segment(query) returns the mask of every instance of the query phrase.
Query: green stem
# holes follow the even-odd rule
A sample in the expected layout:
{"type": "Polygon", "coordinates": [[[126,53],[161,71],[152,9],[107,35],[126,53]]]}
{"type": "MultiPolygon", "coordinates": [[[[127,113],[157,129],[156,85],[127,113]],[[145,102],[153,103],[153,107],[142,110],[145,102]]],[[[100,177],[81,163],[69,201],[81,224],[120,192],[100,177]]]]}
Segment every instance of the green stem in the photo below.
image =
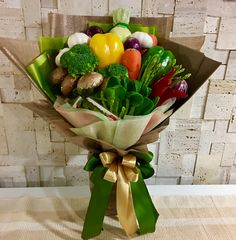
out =
{"type": "Polygon", "coordinates": [[[126,107],[122,106],[121,113],[120,111],[119,118],[121,118],[121,119],[125,116],[126,108],[126,107]]]}
{"type": "Polygon", "coordinates": [[[134,113],[136,106],[131,106],[130,110],[128,114],[129,115],[134,115],[134,113]]]}
{"type": "Polygon", "coordinates": [[[158,58],[158,57],[154,55],[151,59],[144,72],[142,77],[141,82],[143,82],[143,86],[148,86],[148,84],[147,83],[151,81],[149,78],[149,77],[152,73],[152,72],[156,66],[156,63],[157,65],[159,59],[158,58]]]}
{"type": "Polygon", "coordinates": [[[101,101],[104,108],[108,109],[106,102],[106,100],[104,96],[104,92],[103,89],[100,93],[101,101]]]}
{"type": "Polygon", "coordinates": [[[124,116],[127,115],[128,111],[129,111],[130,103],[129,99],[126,99],[126,104],[125,109],[126,107],[124,114],[124,116]]]}

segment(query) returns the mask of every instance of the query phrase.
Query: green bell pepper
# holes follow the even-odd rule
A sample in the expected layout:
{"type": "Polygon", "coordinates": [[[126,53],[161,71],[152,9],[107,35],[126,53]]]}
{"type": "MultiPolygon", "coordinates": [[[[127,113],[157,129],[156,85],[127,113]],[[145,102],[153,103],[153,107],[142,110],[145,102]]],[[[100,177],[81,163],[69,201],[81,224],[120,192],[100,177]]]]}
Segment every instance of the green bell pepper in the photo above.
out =
{"type": "Polygon", "coordinates": [[[172,52],[168,50],[167,51],[163,49],[163,48],[159,46],[155,46],[151,48],[144,54],[144,56],[142,61],[142,65],[139,76],[139,80],[142,84],[142,86],[146,87],[150,87],[154,81],[160,78],[168,73],[176,63],[176,59],[172,52]]]}

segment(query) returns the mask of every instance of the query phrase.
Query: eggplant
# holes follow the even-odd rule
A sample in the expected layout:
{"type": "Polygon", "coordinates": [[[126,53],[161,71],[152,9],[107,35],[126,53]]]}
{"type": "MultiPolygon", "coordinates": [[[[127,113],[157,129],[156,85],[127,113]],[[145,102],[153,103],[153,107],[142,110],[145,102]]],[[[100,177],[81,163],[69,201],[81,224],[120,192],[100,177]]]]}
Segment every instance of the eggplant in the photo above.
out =
{"type": "Polygon", "coordinates": [[[96,34],[98,33],[103,34],[104,33],[103,29],[97,26],[92,26],[88,27],[88,28],[85,33],[90,37],[91,37],[96,34]]]}
{"type": "Polygon", "coordinates": [[[133,48],[140,51],[142,48],[140,43],[138,39],[136,38],[130,37],[132,38],[128,38],[124,43],[124,48],[126,49],[133,48]]]}
{"type": "Polygon", "coordinates": [[[188,83],[184,80],[180,81],[182,82],[177,83],[174,87],[175,89],[185,93],[187,93],[188,89],[188,83]]]}

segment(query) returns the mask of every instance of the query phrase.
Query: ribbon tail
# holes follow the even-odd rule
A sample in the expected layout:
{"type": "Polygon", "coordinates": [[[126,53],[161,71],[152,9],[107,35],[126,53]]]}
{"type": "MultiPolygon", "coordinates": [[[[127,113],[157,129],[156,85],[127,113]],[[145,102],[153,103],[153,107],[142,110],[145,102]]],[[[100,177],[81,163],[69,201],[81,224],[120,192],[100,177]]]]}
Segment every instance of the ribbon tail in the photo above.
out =
{"type": "Polygon", "coordinates": [[[134,210],[133,202],[132,201],[132,197],[130,189],[130,184],[126,178],[124,174],[123,167],[119,165],[118,168],[117,192],[116,200],[117,204],[117,212],[120,224],[121,224],[127,234],[127,235],[131,235],[135,233],[138,229],[137,222],[134,210]]]}
{"type": "Polygon", "coordinates": [[[82,233],[82,238],[85,239],[89,239],[94,237],[100,234],[101,232],[104,218],[105,212],[107,208],[110,196],[114,183],[104,180],[103,177],[107,169],[101,166],[95,168],[92,174],[91,179],[94,184],[94,185],[88,208],[86,215],[82,233]]]}
{"type": "Polygon", "coordinates": [[[140,171],[139,172],[139,178],[137,182],[132,182],[130,183],[133,200],[134,207],[139,226],[139,230],[140,234],[150,233],[155,231],[155,227],[157,219],[159,215],[152,201],[140,171]]]}

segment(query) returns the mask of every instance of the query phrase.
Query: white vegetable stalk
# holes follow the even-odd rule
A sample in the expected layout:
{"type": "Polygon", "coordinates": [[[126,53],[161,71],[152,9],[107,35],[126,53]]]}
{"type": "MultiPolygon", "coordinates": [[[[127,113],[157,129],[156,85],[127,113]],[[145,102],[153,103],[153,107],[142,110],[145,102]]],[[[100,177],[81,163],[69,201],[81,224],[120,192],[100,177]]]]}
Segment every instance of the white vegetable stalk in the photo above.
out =
{"type": "Polygon", "coordinates": [[[81,33],[76,32],[78,33],[75,33],[70,36],[69,37],[67,41],[67,43],[69,47],[70,48],[74,46],[74,45],[81,44],[87,44],[89,39],[89,35],[88,37],[85,33],[79,32],[81,33]]]}
{"type": "Polygon", "coordinates": [[[119,9],[114,10],[112,14],[113,16],[113,26],[115,26],[111,29],[110,33],[112,33],[118,36],[122,41],[123,43],[131,34],[131,33],[128,28],[128,26],[130,19],[130,11],[126,9],[119,8],[119,9]]]}
{"type": "Polygon", "coordinates": [[[61,49],[55,59],[55,62],[58,67],[60,66],[60,59],[63,54],[68,51],[69,51],[69,48],[63,48],[65,49],[61,49]]]}

